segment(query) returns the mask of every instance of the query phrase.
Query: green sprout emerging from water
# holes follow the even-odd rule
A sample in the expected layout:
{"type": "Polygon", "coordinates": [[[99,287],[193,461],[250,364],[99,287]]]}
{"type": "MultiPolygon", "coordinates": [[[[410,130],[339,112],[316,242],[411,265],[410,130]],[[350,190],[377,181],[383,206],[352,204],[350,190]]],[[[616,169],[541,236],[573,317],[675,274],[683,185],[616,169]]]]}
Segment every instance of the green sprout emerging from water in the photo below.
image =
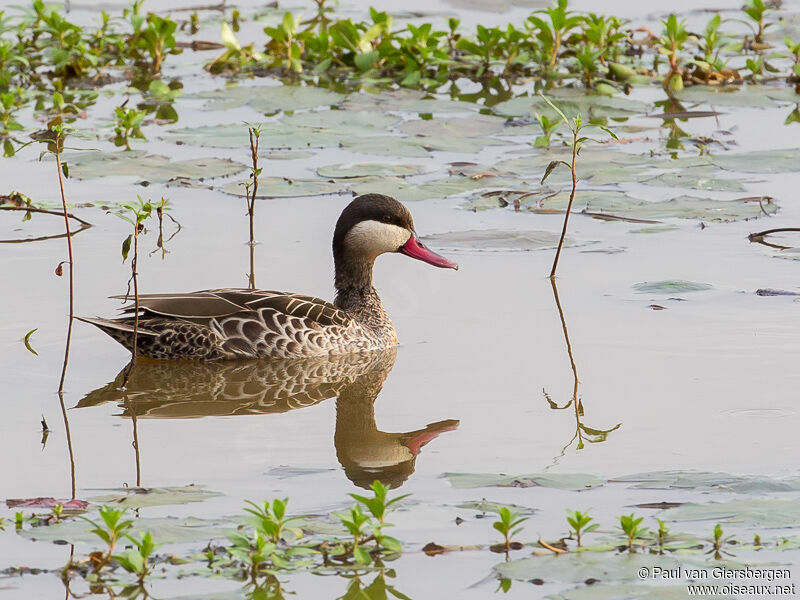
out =
{"type": "Polygon", "coordinates": [[[89,523],[94,527],[90,530],[103,541],[107,546],[105,553],[98,553],[92,557],[93,566],[96,573],[100,573],[104,567],[110,563],[117,544],[133,526],[133,521],[129,519],[123,519],[126,509],[116,509],[105,505],[100,508],[99,513],[102,522],[93,521],[85,517],[79,517],[89,523]]]}
{"type": "Polygon", "coordinates": [[[504,540],[503,545],[507,553],[510,550],[513,542],[513,538],[522,531],[521,524],[530,517],[520,517],[521,512],[511,510],[507,507],[501,507],[498,513],[499,519],[492,524],[494,528],[504,536],[504,540]]]}
{"type": "Polygon", "coordinates": [[[143,140],[146,139],[140,128],[146,115],[145,111],[132,108],[126,108],[124,104],[122,106],[116,107],[114,111],[116,122],[114,144],[119,147],[124,146],[126,151],[131,150],[130,141],[131,137],[143,140]]]}
{"type": "Polygon", "coordinates": [[[134,547],[129,549],[123,554],[112,556],[113,560],[119,564],[124,570],[135,575],[140,585],[151,571],[150,559],[151,555],[155,549],[156,545],[150,532],[146,532],[138,539],[126,534],[125,537],[133,543],[134,547]]]}
{"type": "Polygon", "coordinates": [[[276,545],[283,540],[285,530],[289,531],[296,537],[302,537],[302,531],[297,528],[289,527],[289,524],[302,518],[301,516],[286,517],[286,508],[288,504],[288,498],[282,499],[274,499],[271,503],[266,501],[260,506],[250,501],[247,502],[251,507],[244,510],[257,518],[257,530],[265,536],[267,540],[276,545]]]}
{"type": "Polygon", "coordinates": [[[614,139],[619,139],[610,129],[603,125],[591,123],[584,123],[580,113],[571,119],[567,118],[563,111],[559,108],[545,96],[541,95],[547,104],[556,111],[572,133],[572,156],[570,164],[562,160],[551,161],[548,165],[541,180],[542,184],[557,166],[563,165],[570,169],[572,184],[569,200],[566,210],[561,233],[556,253],[550,274],[550,280],[555,278],[558,264],[567,230],[569,217],[573,204],[578,182],[576,168],[577,158],[583,144],[592,138],[580,135],[583,128],[587,126],[596,127],[604,131],[614,139]]]}
{"type": "Polygon", "coordinates": [[[643,517],[636,518],[632,512],[630,515],[619,516],[620,527],[625,535],[627,542],[627,548],[629,552],[633,552],[633,546],[635,542],[643,537],[647,533],[648,528],[639,526],[643,522],[643,517]]]}
{"type": "Polygon", "coordinates": [[[387,500],[388,493],[390,488],[384,485],[376,479],[370,487],[373,492],[374,496],[371,498],[356,494],[350,494],[357,502],[366,507],[376,521],[371,524],[372,534],[376,541],[377,546],[391,552],[399,552],[403,549],[398,539],[383,534],[383,528],[392,525],[385,521],[387,511],[394,505],[409,496],[409,494],[403,495],[387,500]]]}
{"type": "Polygon", "coordinates": [[[595,530],[600,526],[596,523],[591,523],[594,519],[589,516],[588,512],[584,513],[580,511],[575,511],[567,510],[568,516],[567,521],[571,528],[570,535],[574,533],[578,547],[582,547],[582,536],[585,534],[595,530]]]}
{"type": "Polygon", "coordinates": [[[664,89],[671,91],[680,91],[683,87],[683,72],[679,64],[679,53],[683,48],[690,35],[686,28],[686,20],[678,20],[674,14],[670,14],[668,18],[662,22],[663,30],[662,37],[658,40],[659,44],[658,52],[667,56],[669,63],[669,71],[664,80],[664,89]]]}
{"type": "Polygon", "coordinates": [[[349,513],[341,518],[341,522],[347,529],[353,537],[352,548],[351,552],[355,561],[361,564],[369,564],[373,561],[369,552],[362,544],[366,537],[366,530],[370,521],[370,517],[364,513],[360,505],[357,504],[350,508],[349,513]]]}

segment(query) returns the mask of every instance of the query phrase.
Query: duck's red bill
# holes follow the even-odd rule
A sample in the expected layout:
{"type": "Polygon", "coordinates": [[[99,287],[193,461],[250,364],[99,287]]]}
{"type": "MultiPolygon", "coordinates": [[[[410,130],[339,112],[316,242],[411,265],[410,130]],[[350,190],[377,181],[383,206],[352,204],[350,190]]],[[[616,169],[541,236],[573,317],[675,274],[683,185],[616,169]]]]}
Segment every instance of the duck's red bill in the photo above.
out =
{"type": "Polygon", "coordinates": [[[399,248],[399,252],[411,257],[441,268],[450,268],[458,270],[458,265],[442,256],[433,252],[426,247],[417,239],[413,234],[406,243],[399,248]]]}

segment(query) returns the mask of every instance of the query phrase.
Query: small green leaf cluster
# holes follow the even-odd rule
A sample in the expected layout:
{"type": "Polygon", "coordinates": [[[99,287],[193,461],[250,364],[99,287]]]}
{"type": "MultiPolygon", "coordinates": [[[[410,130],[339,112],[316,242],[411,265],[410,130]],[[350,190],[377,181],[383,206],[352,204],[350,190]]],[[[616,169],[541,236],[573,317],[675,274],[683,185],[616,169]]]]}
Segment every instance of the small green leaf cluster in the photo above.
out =
{"type": "Polygon", "coordinates": [[[123,105],[115,108],[114,113],[116,121],[115,130],[115,135],[113,139],[114,144],[118,147],[124,146],[125,150],[130,150],[130,138],[146,140],[146,138],[140,129],[146,115],[145,111],[134,108],[129,108],[123,105]]]}
{"type": "Polygon", "coordinates": [[[520,517],[521,512],[513,511],[507,507],[501,507],[498,513],[499,519],[492,524],[495,529],[503,535],[504,539],[503,543],[506,551],[510,549],[514,537],[518,535],[523,529],[520,525],[530,517],[520,517]]]}
{"type": "Polygon", "coordinates": [[[619,517],[620,528],[626,537],[627,545],[628,550],[632,552],[634,543],[644,537],[649,530],[648,528],[640,526],[643,520],[643,517],[637,517],[632,513],[629,515],[624,515],[619,517]]]}
{"type": "Polygon", "coordinates": [[[592,523],[593,518],[586,512],[567,510],[568,515],[567,520],[570,527],[570,535],[574,534],[576,539],[577,546],[582,547],[582,536],[597,529],[600,525],[596,523],[592,523]]]}

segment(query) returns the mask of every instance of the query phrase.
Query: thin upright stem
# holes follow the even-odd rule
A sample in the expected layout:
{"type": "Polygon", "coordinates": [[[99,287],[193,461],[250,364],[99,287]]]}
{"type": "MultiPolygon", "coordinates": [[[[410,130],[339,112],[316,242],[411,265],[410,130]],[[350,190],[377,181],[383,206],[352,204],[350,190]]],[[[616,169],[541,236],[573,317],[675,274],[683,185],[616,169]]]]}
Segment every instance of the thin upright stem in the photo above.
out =
{"type": "Polygon", "coordinates": [[[252,193],[247,197],[248,206],[249,228],[249,242],[250,270],[248,278],[248,284],[250,289],[255,289],[254,256],[255,239],[254,234],[254,210],[258,187],[258,157],[259,137],[252,127],[249,131],[252,166],[252,180],[253,178],[252,193]]]}
{"type": "Polygon", "coordinates": [[[578,142],[578,132],[577,128],[573,130],[572,156],[571,167],[572,187],[569,200],[564,219],[561,235],[559,241],[557,250],[550,275],[551,280],[555,278],[558,264],[561,252],[567,231],[568,223],[576,191],[577,184],[576,165],[578,142]]]}
{"type": "Polygon", "coordinates": [[[61,161],[61,146],[63,138],[63,133],[56,133],[55,146],[55,154],[60,192],[64,219],[68,251],[69,279],[69,318],[64,357],[58,390],[59,395],[63,395],[64,386],[69,357],[71,337],[74,318],[74,268],[72,237],[70,226],[70,219],[67,207],[63,182],[62,166],[61,161]]]}
{"type": "Polygon", "coordinates": [[[138,279],[138,237],[141,225],[137,219],[134,224],[134,230],[133,239],[134,251],[131,265],[132,271],[132,277],[134,292],[134,318],[132,348],[132,356],[123,378],[122,387],[127,387],[130,376],[134,367],[137,354],[139,319],[139,302],[138,279]]]}

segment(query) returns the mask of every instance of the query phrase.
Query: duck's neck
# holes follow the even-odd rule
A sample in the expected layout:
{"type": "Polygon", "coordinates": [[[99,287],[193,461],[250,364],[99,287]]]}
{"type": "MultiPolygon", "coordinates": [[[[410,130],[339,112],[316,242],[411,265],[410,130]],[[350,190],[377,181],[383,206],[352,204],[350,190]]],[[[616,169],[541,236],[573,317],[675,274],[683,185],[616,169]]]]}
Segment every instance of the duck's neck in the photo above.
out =
{"type": "Polygon", "coordinates": [[[372,284],[372,275],[374,263],[374,259],[367,259],[359,257],[349,257],[343,253],[334,252],[336,297],[334,304],[347,312],[364,325],[383,336],[395,337],[394,328],[383,306],[379,296],[372,284]]]}

